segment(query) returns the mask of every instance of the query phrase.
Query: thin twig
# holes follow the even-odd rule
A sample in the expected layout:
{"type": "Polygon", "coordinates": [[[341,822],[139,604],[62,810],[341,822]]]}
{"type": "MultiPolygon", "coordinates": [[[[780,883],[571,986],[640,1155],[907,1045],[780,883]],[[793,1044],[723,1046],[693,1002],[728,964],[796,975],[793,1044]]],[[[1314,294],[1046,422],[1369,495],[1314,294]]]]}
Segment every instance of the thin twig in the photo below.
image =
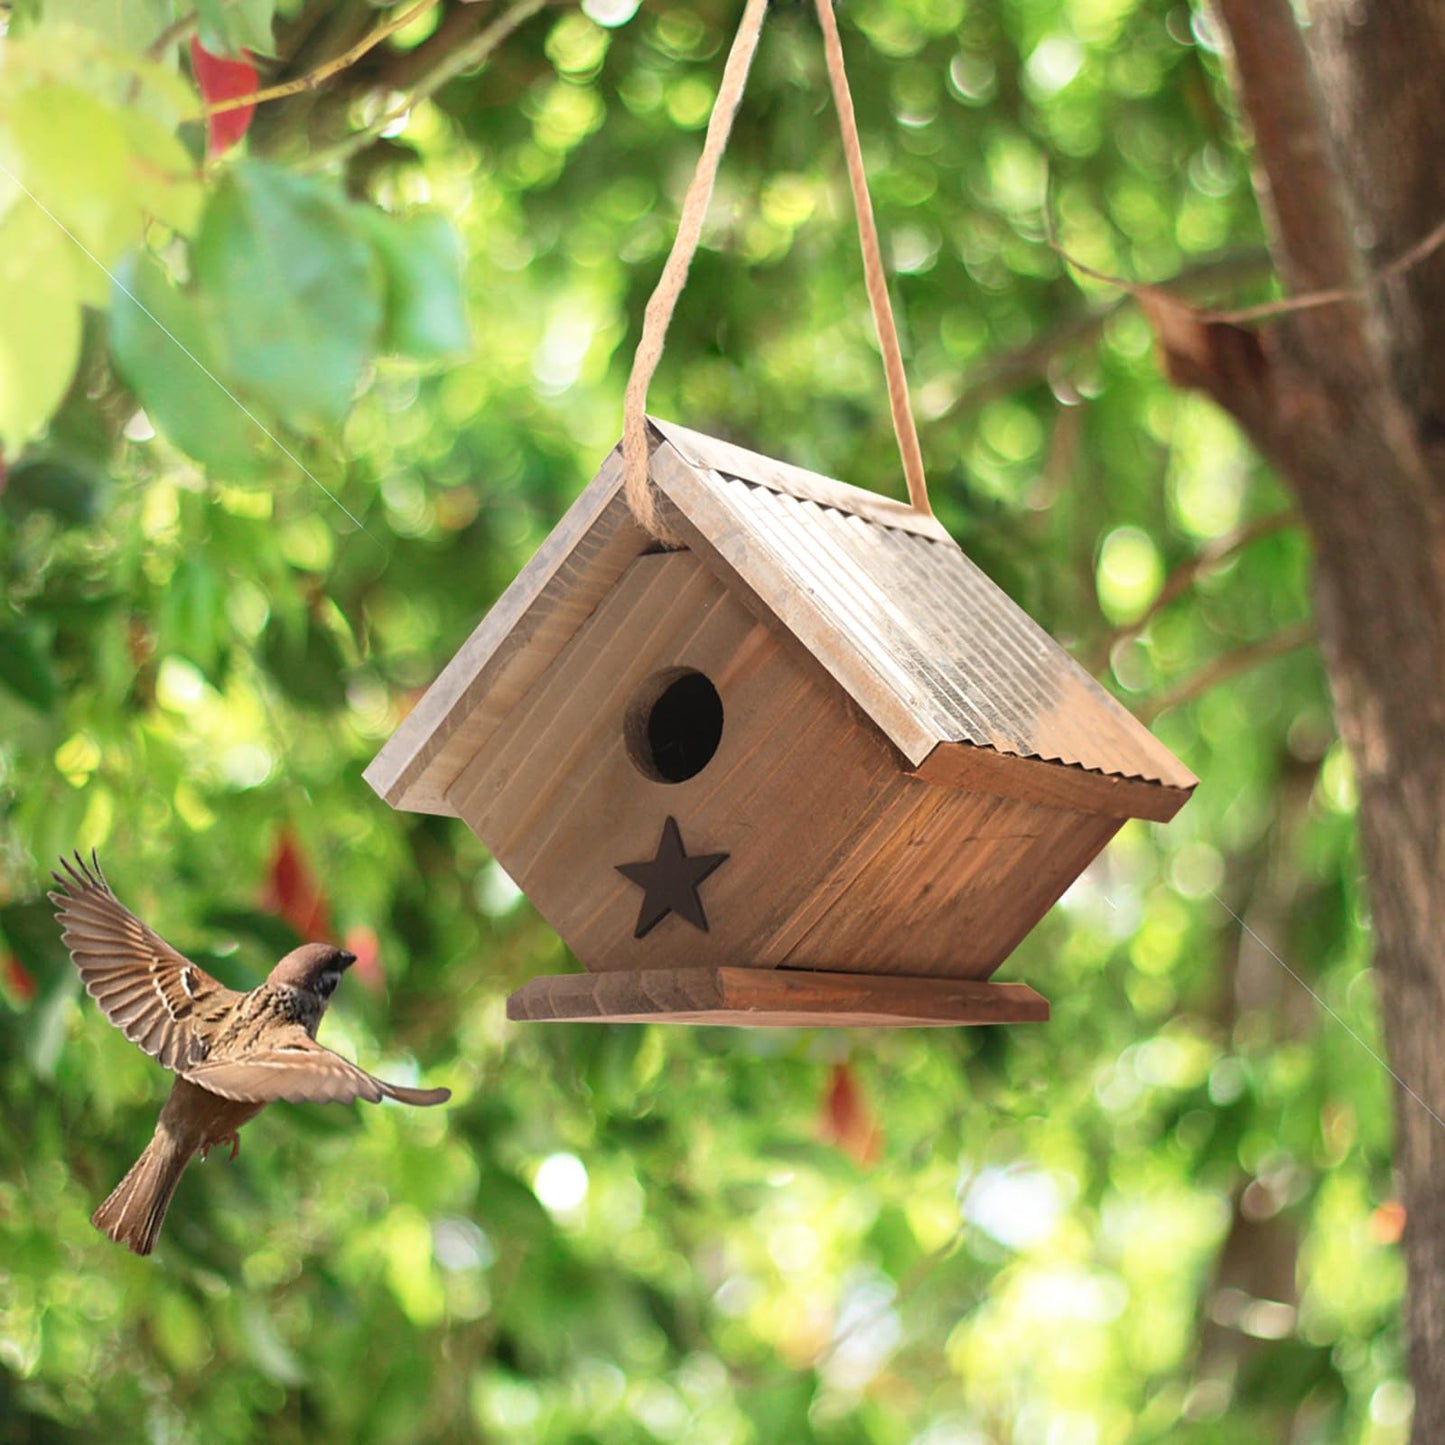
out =
{"type": "Polygon", "coordinates": [[[546,5],[550,0],[519,0],[470,41],[447,54],[398,103],[362,129],[351,134],[333,146],[315,154],[296,168],[308,173],[345,160],[403,117],[420,102],[428,99],[450,81],[463,73],[480,68],[503,41],[546,5]]]}
{"type": "Polygon", "coordinates": [[[1347,301],[1365,300],[1372,290],[1406,272],[1426,259],[1445,243],[1445,220],[1385,266],[1373,272],[1365,286],[1315,292],[1308,295],[1231,311],[1203,312],[1199,320],[1235,324],[1347,301]]]}
{"type": "MultiPolygon", "coordinates": [[[[970,1226],[967,1220],[961,1222],[942,1244],[918,1260],[896,1286],[894,1293],[883,1305],[857,1317],[816,1353],[810,1367],[816,1371],[825,1368],[848,1340],[865,1329],[876,1325],[906,1302],[932,1275],[935,1269],[957,1251],[966,1238],[970,1226]]],[[[982,1296],[981,1291],[972,1303],[977,1305],[982,1296]]]]}
{"type": "Polygon", "coordinates": [[[1194,585],[1199,577],[1215,569],[1258,540],[1300,523],[1300,514],[1294,508],[1285,508],[1247,523],[1211,541],[1171,570],[1153,601],[1139,618],[1106,634],[1098,646],[1098,665],[1102,667],[1115,650],[1140,636],[1157,616],[1194,585]]]}
{"type": "MultiPolygon", "coordinates": [[[[1042,374],[1056,355],[1081,345],[1099,333],[1129,299],[1125,297],[1066,316],[1051,331],[991,359],[988,364],[969,376],[959,397],[949,406],[944,416],[954,416],[997,398],[1042,374]]],[[[1190,291],[1252,280],[1269,273],[1269,254],[1262,247],[1209,259],[1178,273],[1170,282],[1171,290],[1190,291]]]]}
{"type": "Polygon", "coordinates": [[[199,12],[193,11],[176,18],[161,31],[146,49],[145,54],[147,59],[157,62],[163,60],[170,46],[188,37],[199,25],[199,12]]]}
{"type": "Polygon", "coordinates": [[[1367,288],[1337,288],[1230,310],[1197,312],[1195,319],[1203,324],[1214,323],[1236,325],[1270,319],[1280,316],[1367,299],[1367,288]]]}
{"type": "MultiPolygon", "coordinates": [[[[1445,244],[1445,220],[1384,266],[1374,271],[1363,286],[1326,289],[1247,307],[1224,310],[1199,310],[1193,318],[1203,324],[1215,323],[1236,325],[1343,303],[1367,301],[1373,290],[1422,262],[1445,244]]],[[[1047,245],[1060,256],[1069,267],[1081,274],[1115,287],[1134,297],[1147,293],[1170,290],[1175,282],[1151,284],[1133,282],[1098,270],[1072,256],[1055,237],[1046,199],[1044,218],[1047,245]]]]}
{"type": "Polygon", "coordinates": [[[208,118],[246,107],[316,90],[337,74],[353,65],[375,47],[434,7],[438,0],[419,0],[411,7],[385,21],[343,53],[321,64],[303,76],[250,93],[209,103],[191,119],[208,118]]]}
{"type": "Polygon", "coordinates": [[[1318,630],[1311,619],[1285,627],[1267,638],[1216,658],[1198,672],[1144,701],[1138,709],[1139,716],[1147,723],[1163,711],[1199,696],[1233,677],[1315,641],[1318,630]]]}

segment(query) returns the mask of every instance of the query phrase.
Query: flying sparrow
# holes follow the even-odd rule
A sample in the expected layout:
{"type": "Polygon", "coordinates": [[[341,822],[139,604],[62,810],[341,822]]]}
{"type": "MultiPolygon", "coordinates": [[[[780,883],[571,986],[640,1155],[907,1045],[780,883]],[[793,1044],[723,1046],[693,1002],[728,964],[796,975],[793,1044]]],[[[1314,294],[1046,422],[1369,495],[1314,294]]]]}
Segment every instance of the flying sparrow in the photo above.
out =
{"type": "Polygon", "coordinates": [[[448,1100],[451,1090],[409,1088],[380,1081],[314,1041],[316,1030],[345,969],[355,961],[354,954],[327,944],[307,944],[285,955],[261,985],[245,993],[228,989],[176,951],[120,903],[106,881],[94,853],[89,864],[77,853],[74,863],[60,859],[66,875],[52,874],[60,890],[51,892],[66,944],[89,993],[123,1034],[178,1075],[160,1115],[153,1138],[126,1176],[91,1217],[96,1227],[140,1256],[151,1252],[179,1178],[192,1157],[229,1142],[233,1159],[239,1148],[239,1129],[271,1102],[347,1102],[359,1098],[377,1103],[384,1097],[423,1107],[448,1100]]]}

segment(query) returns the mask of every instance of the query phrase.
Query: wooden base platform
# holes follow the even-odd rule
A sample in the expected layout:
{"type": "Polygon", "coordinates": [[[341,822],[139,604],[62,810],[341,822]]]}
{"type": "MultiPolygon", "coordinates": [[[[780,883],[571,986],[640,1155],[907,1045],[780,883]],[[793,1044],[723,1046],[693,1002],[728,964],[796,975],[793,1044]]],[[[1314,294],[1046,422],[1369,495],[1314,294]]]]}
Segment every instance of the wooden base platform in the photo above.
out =
{"type": "Polygon", "coordinates": [[[824,972],[798,969],[704,968],[699,967],[538,976],[508,997],[508,1018],[531,1021],[664,1022],[716,1025],[791,1027],[857,1027],[944,1026],[1047,1021],[1049,1002],[1025,984],[824,972]]]}

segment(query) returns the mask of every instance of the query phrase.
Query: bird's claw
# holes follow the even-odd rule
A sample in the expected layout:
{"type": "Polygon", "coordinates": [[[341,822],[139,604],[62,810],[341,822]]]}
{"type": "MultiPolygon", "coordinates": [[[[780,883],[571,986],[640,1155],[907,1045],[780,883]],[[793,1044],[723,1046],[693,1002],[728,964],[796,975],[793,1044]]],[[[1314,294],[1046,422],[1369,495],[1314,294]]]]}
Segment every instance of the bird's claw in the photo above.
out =
{"type": "Polygon", "coordinates": [[[199,1152],[200,1156],[203,1161],[207,1159],[212,1148],[228,1143],[232,1145],[228,1161],[233,1161],[238,1156],[240,1143],[239,1132],[235,1132],[208,1142],[200,1147],[199,1152]]]}

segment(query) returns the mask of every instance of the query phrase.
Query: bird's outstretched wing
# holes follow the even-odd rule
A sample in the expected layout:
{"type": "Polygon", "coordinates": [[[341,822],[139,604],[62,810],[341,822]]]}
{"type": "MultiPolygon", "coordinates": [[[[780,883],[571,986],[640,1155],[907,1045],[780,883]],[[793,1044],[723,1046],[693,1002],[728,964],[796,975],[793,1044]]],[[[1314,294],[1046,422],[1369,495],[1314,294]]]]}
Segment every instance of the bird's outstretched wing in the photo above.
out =
{"type": "Polygon", "coordinates": [[[348,1102],[358,1098],[376,1103],[387,1097],[411,1105],[428,1106],[445,1102],[452,1095],[448,1088],[421,1089],[391,1084],[374,1077],[313,1040],[301,1025],[294,1024],[268,1032],[264,1042],[238,1056],[211,1058],[183,1071],[187,1080],[230,1100],[257,1102],[348,1102]]]}
{"type": "Polygon", "coordinates": [[[108,1019],[132,1041],[169,1068],[183,1074],[209,1051],[209,1026],[241,997],[184,957],[120,903],[106,881],[94,853],[88,864],[77,852],[73,860],[60,859],[65,876],[52,874],[60,889],[49,894],[62,926],[62,937],[86,987],[108,1019]]]}

